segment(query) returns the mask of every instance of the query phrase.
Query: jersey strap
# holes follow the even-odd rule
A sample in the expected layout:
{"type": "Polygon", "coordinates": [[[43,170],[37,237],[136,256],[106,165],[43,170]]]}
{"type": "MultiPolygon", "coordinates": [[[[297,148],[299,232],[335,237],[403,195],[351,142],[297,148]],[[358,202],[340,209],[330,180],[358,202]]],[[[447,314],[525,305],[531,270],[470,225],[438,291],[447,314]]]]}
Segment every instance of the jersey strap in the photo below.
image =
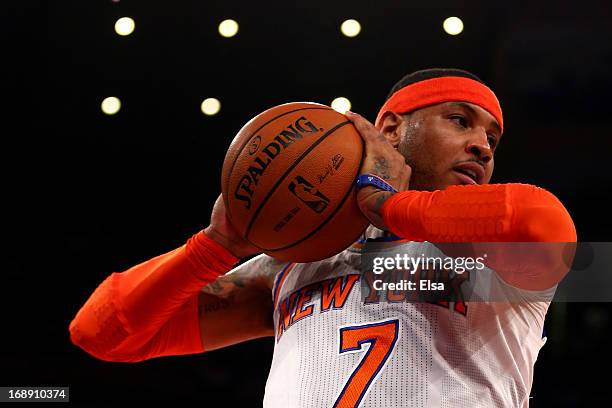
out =
{"type": "Polygon", "coordinates": [[[281,288],[284,281],[293,267],[294,267],[296,263],[290,262],[279,272],[276,278],[273,289],[273,301],[274,307],[276,307],[281,288]]]}

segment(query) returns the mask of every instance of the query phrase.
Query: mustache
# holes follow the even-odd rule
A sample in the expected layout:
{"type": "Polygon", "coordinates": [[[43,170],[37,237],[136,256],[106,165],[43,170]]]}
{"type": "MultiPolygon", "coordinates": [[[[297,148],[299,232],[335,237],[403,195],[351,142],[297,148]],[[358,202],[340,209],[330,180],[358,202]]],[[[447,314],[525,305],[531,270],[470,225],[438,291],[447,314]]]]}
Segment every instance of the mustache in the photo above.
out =
{"type": "Polygon", "coordinates": [[[484,168],[482,169],[486,169],[486,164],[484,161],[476,159],[467,159],[469,160],[465,160],[459,161],[454,163],[453,166],[455,166],[460,164],[473,162],[478,164],[484,168]]]}

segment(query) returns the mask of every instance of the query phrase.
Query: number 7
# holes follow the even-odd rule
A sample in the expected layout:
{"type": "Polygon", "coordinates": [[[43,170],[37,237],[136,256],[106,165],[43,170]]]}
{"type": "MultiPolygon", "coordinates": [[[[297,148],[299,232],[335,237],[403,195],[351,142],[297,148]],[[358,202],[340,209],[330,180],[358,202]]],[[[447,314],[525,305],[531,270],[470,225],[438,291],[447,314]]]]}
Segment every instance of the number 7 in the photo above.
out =
{"type": "Polygon", "coordinates": [[[355,326],[343,327],[339,329],[339,353],[362,351],[362,344],[368,343],[369,347],[366,353],[350,376],[333,406],[335,408],[357,408],[377,375],[382,369],[392,352],[399,336],[399,319],[394,319],[386,321],[355,326]]]}

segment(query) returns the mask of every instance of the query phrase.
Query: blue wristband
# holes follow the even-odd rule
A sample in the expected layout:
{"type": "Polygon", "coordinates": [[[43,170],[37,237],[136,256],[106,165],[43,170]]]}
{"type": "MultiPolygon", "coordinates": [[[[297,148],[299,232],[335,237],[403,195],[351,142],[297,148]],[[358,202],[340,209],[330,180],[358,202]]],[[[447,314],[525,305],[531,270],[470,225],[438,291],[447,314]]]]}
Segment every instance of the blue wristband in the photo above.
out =
{"type": "Polygon", "coordinates": [[[358,190],[366,186],[372,186],[382,190],[393,192],[397,194],[397,190],[378,176],[371,174],[362,174],[357,178],[356,183],[358,190]]]}

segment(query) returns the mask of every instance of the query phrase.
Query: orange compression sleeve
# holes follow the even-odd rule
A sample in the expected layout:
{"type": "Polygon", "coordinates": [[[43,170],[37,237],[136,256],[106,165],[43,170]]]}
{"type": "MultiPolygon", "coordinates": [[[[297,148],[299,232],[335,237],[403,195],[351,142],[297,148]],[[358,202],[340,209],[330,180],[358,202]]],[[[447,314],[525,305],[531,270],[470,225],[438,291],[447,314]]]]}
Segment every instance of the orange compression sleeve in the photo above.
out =
{"type": "Polygon", "coordinates": [[[229,251],[200,231],[179,248],[135,266],[124,272],[112,274],[102,282],[79,311],[69,326],[71,341],[92,355],[103,360],[128,362],[145,360],[154,357],[195,353],[204,351],[200,339],[198,308],[198,295],[201,288],[232,268],[237,260],[229,251]]]}
{"type": "Polygon", "coordinates": [[[385,202],[382,208],[384,222],[391,231],[401,237],[417,241],[444,242],[576,242],[576,232],[573,222],[568,212],[556,197],[544,189],[524,184],[493,184],[486,185],[452,186],[446,189],[432,192],[422,191],[405,191],[395,194],[385,202]]]}

